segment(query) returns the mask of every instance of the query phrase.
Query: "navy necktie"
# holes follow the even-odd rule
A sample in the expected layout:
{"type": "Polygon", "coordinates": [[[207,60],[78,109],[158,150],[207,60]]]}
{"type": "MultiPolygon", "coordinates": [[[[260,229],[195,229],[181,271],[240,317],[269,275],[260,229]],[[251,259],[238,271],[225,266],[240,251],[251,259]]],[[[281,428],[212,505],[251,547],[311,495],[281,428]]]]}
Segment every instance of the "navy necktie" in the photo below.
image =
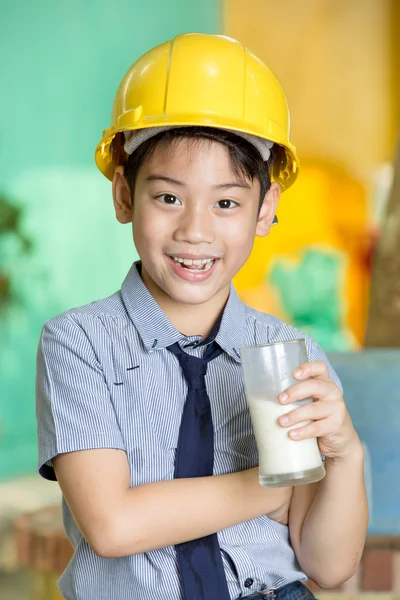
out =
{"type": "MultiPolygon", "coordinates": [[[[188,386],[188,392],[181,423],[176,457],[174,478],[184,478],[211,476],[213,472],[214,452],[214,435],[210,401],[206,390],[205,379],[208,362],[221,354],[222,350],[214,341],[207,346],[203,359],[188,355],[177,342],[168,348],[178,359],[188,386]]],[[[199,539],[175,545],[184,600],[230,600],[217,534],[213,534],[199,539]]]]}

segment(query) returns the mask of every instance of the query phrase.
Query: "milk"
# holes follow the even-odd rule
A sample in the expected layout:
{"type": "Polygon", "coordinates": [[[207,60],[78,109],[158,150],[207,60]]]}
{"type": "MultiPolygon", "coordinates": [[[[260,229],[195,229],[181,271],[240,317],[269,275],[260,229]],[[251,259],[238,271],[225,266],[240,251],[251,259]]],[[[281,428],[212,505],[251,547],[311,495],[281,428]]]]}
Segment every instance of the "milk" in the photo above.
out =
{"type": "MultiPolygon", "coordinates": [[[[321,467],[322,462],[316,438],[312,438],[298,441],[293,440],[288,437],[288,433],[293,427],[282,427],[278,422],[279,417],[295,409],[295,405],[282,405],[275,399],[269,399],[265,397],[249,396],[248,402],[259,453],[259,459],[260,477],[270,475],[291,474],[321,467]]],[[[295,424],[296,428],[308,423],[295,424]]]]}

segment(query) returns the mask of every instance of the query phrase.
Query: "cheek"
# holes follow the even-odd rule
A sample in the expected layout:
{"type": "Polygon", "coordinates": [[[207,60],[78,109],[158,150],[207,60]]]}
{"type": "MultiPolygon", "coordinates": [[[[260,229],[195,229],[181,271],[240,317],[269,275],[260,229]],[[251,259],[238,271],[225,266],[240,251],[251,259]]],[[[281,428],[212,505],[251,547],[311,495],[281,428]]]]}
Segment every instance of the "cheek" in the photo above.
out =
{"type": "Polygon", "coordinates": [[[147,211],[137,210],[139,211],[134,212],[133,219],[133,235],[135,244],[138,250],[142,249],[147,252],[155,245],[162,240],[162,226],[158,219],[147,211]]]}
{"type": "Polygon", "coordinates": [[[221,231],[221,235],[229,247],[234,250],[236,249],[242,251],[250,251],[254,243],[255,231],[255,221],[245,218],[240,218],[222,226],[221,231]]]}

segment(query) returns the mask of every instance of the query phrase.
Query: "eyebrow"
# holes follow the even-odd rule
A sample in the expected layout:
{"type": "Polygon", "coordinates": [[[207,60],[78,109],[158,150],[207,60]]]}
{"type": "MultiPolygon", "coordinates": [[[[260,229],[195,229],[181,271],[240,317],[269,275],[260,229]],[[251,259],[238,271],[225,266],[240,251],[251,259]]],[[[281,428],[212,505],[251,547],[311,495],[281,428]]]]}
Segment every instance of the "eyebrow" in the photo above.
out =
{"type": "MultiPolygon", "coordinates": [[[[185,186],[185,183],[175,179],[159,174],[154,174],[147,177],[147,181],[162,181],[176,185],[181,186],[185,186]]],[[[228,183],[218,184],[211,186],[215,189],[226,189],[234,187],[237,187],[245,189],[251,189],[251,186],[244,182],[226,182],[228,183]]]]}

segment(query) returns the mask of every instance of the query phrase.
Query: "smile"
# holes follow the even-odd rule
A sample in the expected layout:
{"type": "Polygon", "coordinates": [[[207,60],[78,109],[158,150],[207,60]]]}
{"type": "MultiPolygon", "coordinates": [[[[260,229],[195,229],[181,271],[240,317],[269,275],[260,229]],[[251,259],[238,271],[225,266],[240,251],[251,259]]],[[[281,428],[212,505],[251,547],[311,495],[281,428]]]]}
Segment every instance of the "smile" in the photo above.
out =
{"type": "Polygon", "coordinates": [[[200,271],[208,271],[212,267],[215,260],[214,258],[200,259],[189,259],[178,257],[171,257],[175,263],[179,264],[180,266],[189,270],[200,271]]]}
{"type": "Polygon", "coordinates": [[[202,283],[207,281],[212,278],[219,263],[220,262],[219,257],[208,256],[200,258],[187,258],[188,255],[181,257],[177,255],[168,255],[168,261],[171,266],[174,273],[179,279],[192,283],[202,283]]]}

